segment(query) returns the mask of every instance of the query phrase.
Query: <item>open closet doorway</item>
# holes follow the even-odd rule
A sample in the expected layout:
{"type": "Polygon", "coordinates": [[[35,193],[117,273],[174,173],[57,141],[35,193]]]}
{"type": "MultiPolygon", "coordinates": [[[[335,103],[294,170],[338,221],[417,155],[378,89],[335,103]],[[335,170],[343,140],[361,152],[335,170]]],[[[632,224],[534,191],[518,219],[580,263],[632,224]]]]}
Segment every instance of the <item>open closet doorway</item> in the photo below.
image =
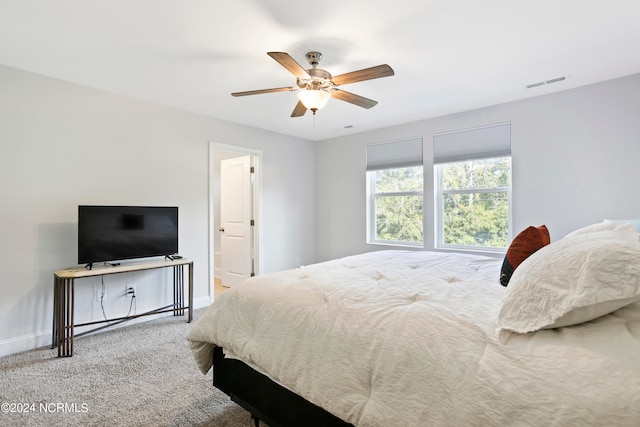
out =
{"type": "Polygon", "coordinates": [[[238,146],[210,143],[210,245],[210,298],[212,302],[216,295],[259,272],[259,265],[260,191],[260,168],[261,152],[238,146]]]}

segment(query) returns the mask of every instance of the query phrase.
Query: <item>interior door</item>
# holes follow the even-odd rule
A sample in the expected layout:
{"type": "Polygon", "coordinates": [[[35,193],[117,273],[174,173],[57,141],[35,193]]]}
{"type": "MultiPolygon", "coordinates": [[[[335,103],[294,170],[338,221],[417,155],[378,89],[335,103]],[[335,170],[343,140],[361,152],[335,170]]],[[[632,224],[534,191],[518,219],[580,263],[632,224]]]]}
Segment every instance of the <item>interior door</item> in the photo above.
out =
{"type": "Polygon", "coordinates": [[[253,256],[252,251],[252,181],[251,156],[246,156],[221,160],[220,218],[221,258],[222,282],[223,286],[232,286],[239,283],[252,275],[253,256]]]}

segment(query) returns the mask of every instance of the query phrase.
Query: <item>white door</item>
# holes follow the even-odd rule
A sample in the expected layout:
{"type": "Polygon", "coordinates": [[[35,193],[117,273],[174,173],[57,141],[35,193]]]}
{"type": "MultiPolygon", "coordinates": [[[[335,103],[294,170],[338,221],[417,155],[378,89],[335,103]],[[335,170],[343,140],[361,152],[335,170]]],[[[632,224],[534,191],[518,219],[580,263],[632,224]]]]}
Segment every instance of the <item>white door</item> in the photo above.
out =
{"type": "Polygon", "coordinates": [[[219,230],[221,241],[221,255],[222,285],[227,286],[232,286],[239,283],[252,275],[253,254],[252,233],[252,182],[251,155],[221,161],[221,181],[220,198],[221,226],[219,230]]]}

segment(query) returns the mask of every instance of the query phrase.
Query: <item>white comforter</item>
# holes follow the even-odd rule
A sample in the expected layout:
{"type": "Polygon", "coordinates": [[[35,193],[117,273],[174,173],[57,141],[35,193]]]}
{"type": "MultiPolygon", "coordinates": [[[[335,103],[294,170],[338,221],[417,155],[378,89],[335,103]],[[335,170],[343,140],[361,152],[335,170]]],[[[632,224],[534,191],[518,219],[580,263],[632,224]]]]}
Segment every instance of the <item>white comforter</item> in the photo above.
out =
{"type": "Polygon", "coordinates": [[[284,386],[356,426],[396,426],[577,425],[640,426],[640,303],[631,305],[587,324],[511,337],[506,344],[499,343],[495,327],[505,289],[498,282],[501,260],[486,257],[428,252],[379,251],[253,278],[223,293],[197,321],[188,335],[197,364],[205,374],[211,367],[213,345],[223,347],[227,356],[241,359],[284,386]]]}

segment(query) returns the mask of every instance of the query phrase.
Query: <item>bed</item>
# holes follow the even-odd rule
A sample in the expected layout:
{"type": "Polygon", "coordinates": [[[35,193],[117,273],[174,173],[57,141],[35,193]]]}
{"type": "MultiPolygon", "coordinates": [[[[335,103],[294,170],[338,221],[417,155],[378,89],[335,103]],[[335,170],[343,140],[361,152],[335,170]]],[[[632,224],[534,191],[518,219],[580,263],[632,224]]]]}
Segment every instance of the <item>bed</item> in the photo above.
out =
{"type": "Polygon", "coordinates": [[[253,278],[225,292],[201,315],[188,334],[194,358],[203,374],[213,368],[214,385],[225,392],[268,426],[325,426],[590,425],[640,426],[640,244],[636,230],[625,224],[593,224],[534,251],[515,268],[506,288],[499,280],[504,260],[476,255],[422,251],[386,250],[361,254],[253,278]]]}

